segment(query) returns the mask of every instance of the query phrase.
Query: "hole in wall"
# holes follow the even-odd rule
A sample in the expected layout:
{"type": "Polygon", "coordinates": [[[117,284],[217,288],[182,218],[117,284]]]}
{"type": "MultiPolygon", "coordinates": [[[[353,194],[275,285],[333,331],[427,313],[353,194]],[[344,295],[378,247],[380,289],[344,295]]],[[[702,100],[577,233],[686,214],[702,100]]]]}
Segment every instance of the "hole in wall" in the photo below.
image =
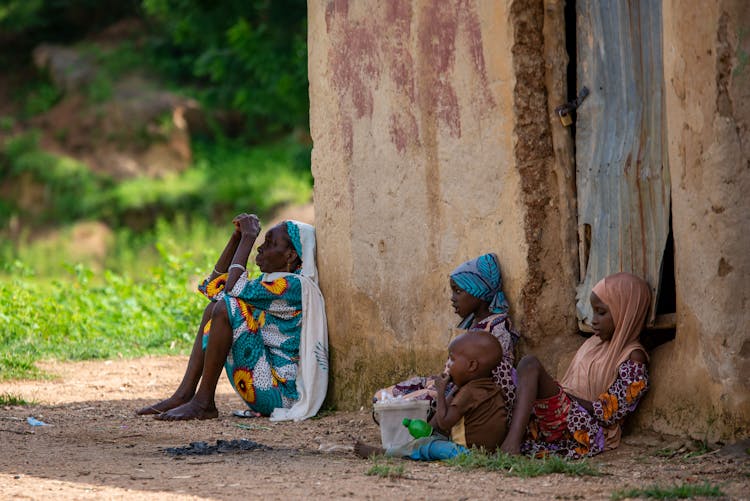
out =
{"type": "Polygon", "coordinates": [[[581,280],[583,280],[586,274],[588,267],[591,245],[592,234],[591,225],[586,223],[579,228],[579,248],[581,264],[581,280]]]}
{"type": "Polygon", "coordinates": [[[675,339],[676,331],[674,320],[676,309],[676,286],[674,262],[674,244],[671,213],[670,212],[669,231],[664,251],[660,276],[660,288],[657,294],[656,312],[656,320],[654,326],[645,330],[641,336],[641,342],[646,349],[650,350],[660,345],[675,339]]]}

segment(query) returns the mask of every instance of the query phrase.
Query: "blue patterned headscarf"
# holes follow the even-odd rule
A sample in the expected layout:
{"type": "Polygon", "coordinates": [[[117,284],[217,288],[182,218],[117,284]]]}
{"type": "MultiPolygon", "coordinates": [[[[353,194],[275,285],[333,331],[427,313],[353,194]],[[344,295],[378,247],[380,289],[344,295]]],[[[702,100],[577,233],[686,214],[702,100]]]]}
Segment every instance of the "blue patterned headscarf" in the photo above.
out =
{"type": "Polygon", "coordinates": [[[315,230],[312,225],[298,221],[293,220],[289,220],[285,222],[288,235],[293,247],[297,253],[302,262],[301,268],[293,272],[296,274],[300,274],[311,279],[317,284],[318,278],[316,263],[316,243],[315,230]]]}
{"type": "Polygon", "coordinates": [[[303,258],[302,245],[300,237],[299,227],[295,223],[291,221],[286,221],[286,229],[292,244],[298,256],[301,261],[303,258]]]}
{"type": "Polygon", "coordinates": [[[450,274],[450,278],[462,289],[473,296],[489,303],[489,310],[493,313],[507,313],[509,307],[502,289],[502,279],[498,259],[494,253],[488,253],[460,265],[450,274]]]}

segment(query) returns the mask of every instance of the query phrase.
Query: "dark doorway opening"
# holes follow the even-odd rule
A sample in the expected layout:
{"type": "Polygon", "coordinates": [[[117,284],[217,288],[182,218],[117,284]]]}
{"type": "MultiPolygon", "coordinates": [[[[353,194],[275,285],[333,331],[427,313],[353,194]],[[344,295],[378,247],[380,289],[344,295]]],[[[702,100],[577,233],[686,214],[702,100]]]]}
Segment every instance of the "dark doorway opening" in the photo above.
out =
{"type": "Polygon", "coordinates": [[[674,242],[672,228],[672,218],[670,212],[669,233],[665,246],[662,264],[660,286],[657,299],[654,324],[645,330],[641,337],[642,344],[649,350],[674,339],[676,334],[676,287],[674,263],[674,242]]]}

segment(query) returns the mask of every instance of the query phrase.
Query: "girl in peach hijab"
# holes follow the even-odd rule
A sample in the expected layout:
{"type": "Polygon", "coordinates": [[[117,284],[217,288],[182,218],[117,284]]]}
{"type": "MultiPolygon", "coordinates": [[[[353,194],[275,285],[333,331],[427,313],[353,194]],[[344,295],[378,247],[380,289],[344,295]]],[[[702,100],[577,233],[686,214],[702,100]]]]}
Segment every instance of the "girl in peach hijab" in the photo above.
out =
{"type": "Polygon", "coordinates": [[[573,459],[589,456],[618,447],[623,419],[633,411],[648,388],[647,355],[644,348],[638,341],[650,304],[650,288],[645,281],[629,273],[616,273],[598,282],[593,289],[590,299],[594,313],[592,321],[594,335],[582,344],[560,382],[556,382],[533,355],[520,360],[517,370],[515,392],[505,392],[515,397],[509,431],[501,447],[504,452],[515,454],[522,453],[539,457],[554,454],[573,459]]]}

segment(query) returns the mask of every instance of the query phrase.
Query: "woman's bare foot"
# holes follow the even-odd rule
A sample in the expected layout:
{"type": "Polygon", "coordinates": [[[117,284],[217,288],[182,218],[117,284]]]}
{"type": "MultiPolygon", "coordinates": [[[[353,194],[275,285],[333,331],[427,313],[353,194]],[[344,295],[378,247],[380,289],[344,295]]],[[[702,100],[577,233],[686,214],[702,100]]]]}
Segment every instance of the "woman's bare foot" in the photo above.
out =
{"type": "Polygon", "coordinates": [[[173,395],[173,396],[157,403],[153,405],[144,407],[136,411],[136,415],[151,415],[160,414],[174,408],[189,402],[191,397],[184,398],[173,395]]]}
{"type": "Polygon", "coordinates": [[[193,399],[188,402],[165,412],[154,415],[155,419],[168,421],[179,420],[192,420],[196,419],[201,420],[210,419],[214,419],[218,417],[218,411],[214,404],[205,405],[193,399]]]}
{"type": "Polygon", "coordinates": [[[362,458],[366,459],[374,455],[382,455],[386,452],[383,448],[369,445],[361,442],[357,440],[354,446],[354,453],[358,456],[362,458]]]}

